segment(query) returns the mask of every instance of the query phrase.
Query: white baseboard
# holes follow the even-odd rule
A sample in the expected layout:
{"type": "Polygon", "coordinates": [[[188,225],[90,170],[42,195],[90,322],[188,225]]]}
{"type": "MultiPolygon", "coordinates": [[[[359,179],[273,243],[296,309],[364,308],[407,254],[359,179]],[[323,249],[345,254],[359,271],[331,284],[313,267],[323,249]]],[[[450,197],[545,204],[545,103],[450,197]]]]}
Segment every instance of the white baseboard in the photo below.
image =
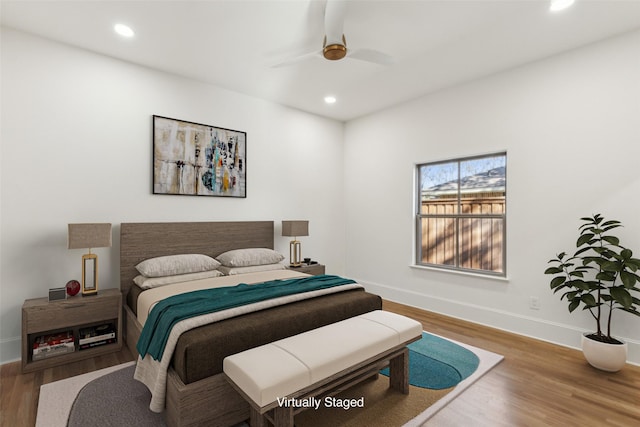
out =
{"type": "MultiPolygon", "coordinates": [[[[587,331],[572,326],[521,315],[503,310],[494,309],[443,298],[434,297],[411,291],[395,288],[380,284],[356,279],[361,284],[369,291],[378,295],[387,300],[467,321],[505,331],[563,346],[580,350],[581,335],[587,331]]],[[[640,342],[622,337],[628,343],[628,363],[640,366],[640,342]]]]}

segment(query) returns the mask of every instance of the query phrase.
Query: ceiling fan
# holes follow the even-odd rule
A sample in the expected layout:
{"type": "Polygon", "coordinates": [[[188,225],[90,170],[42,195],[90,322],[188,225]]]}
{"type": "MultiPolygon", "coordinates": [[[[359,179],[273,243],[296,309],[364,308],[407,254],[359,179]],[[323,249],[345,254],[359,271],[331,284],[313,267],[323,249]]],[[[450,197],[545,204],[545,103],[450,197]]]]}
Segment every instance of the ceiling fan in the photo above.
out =
{"type": "Polygon", "coordinates": [[[381,65],[391,65],[394,61],[391,56],[377,50],[364,48],[352,49],[347,47],[346,38],[343,31],[347,1],[341,0],[327,0],[324,13],[324,26],[325,34],[321,51],[315,50],[294,57],[274,65],[274,67],[281,67],[291,65],[313,57],[323,57],[330,61],[336,61],[344,58],[360,60],[381,65]]]}

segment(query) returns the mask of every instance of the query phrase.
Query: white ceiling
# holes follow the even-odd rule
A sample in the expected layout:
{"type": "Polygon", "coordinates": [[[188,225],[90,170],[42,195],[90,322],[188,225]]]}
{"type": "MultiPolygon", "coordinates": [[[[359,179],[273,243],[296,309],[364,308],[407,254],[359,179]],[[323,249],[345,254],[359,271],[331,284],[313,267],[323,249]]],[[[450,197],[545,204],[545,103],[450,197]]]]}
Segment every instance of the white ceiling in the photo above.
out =
{"type": "Polygon", "coordinates": [[[350,48],[373,48],[394,56],[393,65],[383,66],[352,59],[331,62],[318,57],[275,69],[273,65],[298,54],[322,48],[325,0],[301,0],[117,1],[1,0],[1,25],[34,34],[124,60],[183,76],[335,119],[346,121],[437,90],[510,68],[589,43],[640,28],[640,0],[578,0],[572,8],[556,14],[549,12],[549,0],[446,0],[349,0],[343,30],[350,48]],[[118,22],[130,25],[137,35],[127,41],[113,32],[113,25],[118,22]],[[336,95],[338,103],[325,105],[322,98],[328,94],[336,95]]]}

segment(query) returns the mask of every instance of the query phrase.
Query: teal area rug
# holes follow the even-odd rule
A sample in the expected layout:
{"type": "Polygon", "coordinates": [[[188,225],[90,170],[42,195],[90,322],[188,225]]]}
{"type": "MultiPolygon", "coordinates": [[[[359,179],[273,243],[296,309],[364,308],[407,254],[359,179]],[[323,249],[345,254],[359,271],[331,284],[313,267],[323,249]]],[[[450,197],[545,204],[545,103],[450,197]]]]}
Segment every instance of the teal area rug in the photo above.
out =
{"type": "MultiPolygon", "coordinates": [[[[412,386],[437,390],[453,387],[473,374],[478,367],[480,361],[477,355],[471,351],[453,342],[428,333],[424,332],[421,339],[408,345],[409,351],[409,381],[412,386]]],[[[388,368],[381,370],[381,374],[388,376],[388,368]]]]}

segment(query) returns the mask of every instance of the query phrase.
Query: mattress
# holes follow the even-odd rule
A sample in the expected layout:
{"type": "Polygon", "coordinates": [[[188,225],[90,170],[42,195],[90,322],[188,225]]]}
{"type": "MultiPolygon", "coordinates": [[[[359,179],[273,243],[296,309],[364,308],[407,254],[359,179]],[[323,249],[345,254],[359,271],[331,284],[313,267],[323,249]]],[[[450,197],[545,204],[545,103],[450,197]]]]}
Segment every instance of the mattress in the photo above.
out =
{"type": "MultiPolygon", "coordinates": [[[[369,293],[360,288],[317,297],[242,315],[199,327],[183,333],[180,337],[173,355],[171,365],[185,385],[222,372],[222,362],[225,357],[251,348],[371,311],[381,309],[382,301],[380,297],[369,293]]],[[[273,280],[273,275],[278,274],[284,277],[292,277],[292,272],[282,271],[246,275],[208,279],[215,282],[206,286],[230,285],[229,280],[235,280],[235,283],[257,283],[267,280],[273,280]]],[[[134,311],[139,311],[137,301],[143,292],[137,286],[133,286],[127,299],[129,305],[134,311]]],[[[200,288],[202,284],[188,284],[187,288],[200,288]]]]}

